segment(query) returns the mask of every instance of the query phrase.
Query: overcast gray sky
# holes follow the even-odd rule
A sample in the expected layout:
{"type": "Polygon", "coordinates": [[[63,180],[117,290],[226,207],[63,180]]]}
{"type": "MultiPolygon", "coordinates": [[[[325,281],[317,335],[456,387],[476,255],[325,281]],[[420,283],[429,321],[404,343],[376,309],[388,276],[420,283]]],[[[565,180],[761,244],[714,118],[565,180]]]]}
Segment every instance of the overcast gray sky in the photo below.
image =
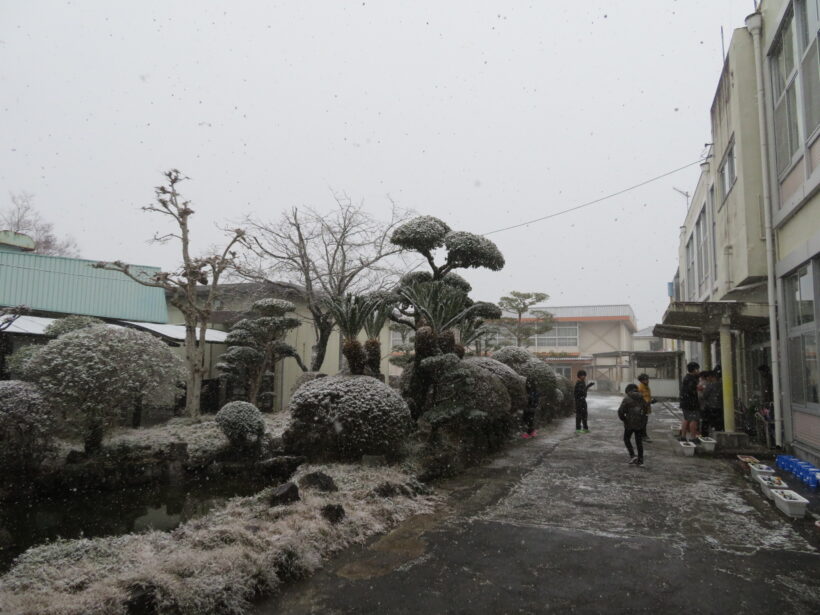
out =
{"type": "MultiPolygon", "coordinates": [[[[566,209],[697,161],[709,139],[709,110],[722,63],[720,27],[724,26],[726,43],[754,7],[752,0],[488,1],[467,0],[403,1],[180,2],[40,1],[0,0],[0,207],[8,207],[8,192],[31,192],[42,214],[79,243],[84,257],[172,267],[177,261],[178,248],[147,243],[164,222],[139,208],[150,202],[163,171],[175,166],[193,179],[182,187],[194,206],[195,247],[202,250],[221,239],[216,225],[248,212],[273,218],[292,205],[332,208],[332,191],[345,192],[377,216],[389,206],[387,194],[404,207],[445,219],[454,229],[483,233],[566,209]]],[[[642,328],[658,321],[667,303],[666,286],[676,268],[679,227],[685,215],[685,200],[673,187],[692,192],[700,169],[696,166],[642,188],[573,213],[492,235],[508,262],[503,272],[466,272],[478,299],[494,301],[511,290],[548,292],[553,305],[630,303],[642,328]]]]}

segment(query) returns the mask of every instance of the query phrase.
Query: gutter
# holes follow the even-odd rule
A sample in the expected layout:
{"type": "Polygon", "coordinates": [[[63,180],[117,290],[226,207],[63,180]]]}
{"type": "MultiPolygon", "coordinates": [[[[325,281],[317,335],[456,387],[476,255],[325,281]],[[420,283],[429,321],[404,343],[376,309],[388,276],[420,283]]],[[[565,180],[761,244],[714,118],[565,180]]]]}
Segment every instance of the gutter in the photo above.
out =
{"type": "Polygon", "coordinates": [[[775,432],[775,442],[777,447],[782,447],[782,430],[783,422],[780,383],[780,369],[777,320],[776,311],[775,264],[769,177],[768,135],[766,117],[766,102],[760,40],[763,22],[761,12],[756,12],[746,17],[745,24],[753,39],[756,76],[762,179],[765,243],[766,241],[768,311],[770,334],[775,432]]]}

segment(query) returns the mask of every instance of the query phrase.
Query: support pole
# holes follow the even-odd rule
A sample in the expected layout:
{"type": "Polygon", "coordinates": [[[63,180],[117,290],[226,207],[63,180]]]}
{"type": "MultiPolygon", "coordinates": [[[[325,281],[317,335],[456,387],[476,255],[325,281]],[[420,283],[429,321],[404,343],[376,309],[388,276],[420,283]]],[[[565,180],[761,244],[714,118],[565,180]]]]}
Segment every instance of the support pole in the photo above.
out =
{"type": "Polygon", "coordinates": [[[722,374],[723,407],[724,419],[724,432],[735,432],[734,398],[734,380],[733,375],[734,369],[732,351],[732,340],[730,326],[730,321],[728,316],[723,316],[721,321],[720,330],[720,342],[722,374]]]}
{"type": "Polygon", "coordinates": [[[703,365],[702,366],[703,370],[712,370],[711,344],[708,338],[704,335],[701,342],[701,352],[703,365]]]}

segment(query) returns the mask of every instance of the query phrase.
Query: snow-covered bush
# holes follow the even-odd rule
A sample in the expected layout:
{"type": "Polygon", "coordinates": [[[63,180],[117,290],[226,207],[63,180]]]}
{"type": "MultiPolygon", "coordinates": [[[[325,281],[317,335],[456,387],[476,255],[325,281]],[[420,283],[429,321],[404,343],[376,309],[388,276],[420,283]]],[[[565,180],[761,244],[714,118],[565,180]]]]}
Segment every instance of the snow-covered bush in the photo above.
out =
{"type": "Polygon", "coordinates": [[[515,346],[507,346],[499,349],[492,353],[492,358],[518,371],[519,367],[533,358],[533,355],[523,348],[515,346]]]}
{"type": "Polygon", "coordinates": [[[421,251],[430,251],[443,246],[446,235],[451,231],[450,227],[443,221],[432,216],[419,216],[398,227],[391,236],[391,242],[406,249],[421,251]]]}
{"type": "Polygon", "coordinates": [[[556,394],[557,383],[555,372],[548,364],[532,355],[523,348],[508,346],[500,349],[493,353],[492,357],[510,367],[517,373],[528,380],[532,380],[539,395],[539,407],[536,413],[536,422],[552,420],[558,413],[556,394]]]}
{"type": "Polygon", "coordinates": [[[304,384],[313,380],[327,377],[327,374],[320,372],[304,372],[299,375],[294,384],[290,392],[291,396],[304,384]]]}
{"type": "Polygon", "coordinates": [[[445,236],[444,243],[448,251],[448,262],[459,268],[477,268],[481,267],[496,271],[503,269],[505,262],[504,257],[492,241],[480,235],[466,232],[450,232],[445,236]]]}
{"type": "Polygon", "coordinates": [[[71,315],[56,320],[46,327],[44,331],[45,335],[52,337],[58,337],[67,333],[93,326],[104,324],[104,321],[91,316],[75,315],[71,315]]]}
{"type": "Polygon", "coordinates": [[[99,450],[106,427],[145,405],[167,400],[172,404],[178,383],[184,378],[181,362],[164,342],[147,333],[127,328],[98,325],[67,333],[49,342],[27,362],[27,371],[31,379],[37,384],[50,405],[62,412],[63,416],[82,433],[88,454],[99,450]]]}
{"type": "Polygon", "coordinates": [[[25,481],[35,473],[44,459],[52,449],[54,425],[54,415],[35,386],[30,383],[19,381],[0,381],[0,459],[0,473],[4,483],[25,481]]]}
{"type": "Polygon", "coordinates": [[[511,409],[513,412],[524,409],[527,405],[526,378],[520,375],[508,366],[494,359],[487,357],[471,357],[465,360],[493,374],[499,378],[506,388],[510,396],[511,402],[511,409]]]}
{"type": "Polygon", "coordinates": [[[395,456],[410,430],[411,422],[408,407],[399,395],[387,385],[374,378],[366,376],[339,376],[323,378],[307,382],[294,393],[289,403],[293,421],[283,437],[286,448],[291,452],[315,458],[350,460],[368,454],[395,456]]]}
{"type": "Polygon", "coordinates": [[[39,344],[29,344],[20,347],[7,357],[6,364],[9,372],[13,378],[24,380],[30,380],[28,369],[28,363],[30,359],[36,355],[43,346],[39,344]]]}
{"type": "Polygon", "coordinates": [[[261,441],[265,428],[265,424],[261,413],[257,407],[247,402],[239,401],[233,401],[223,406],[216,414],[215,421],[232,445],[237,448],[245,448],[261,441]]]}
{"type": "MultiPolygon", "coordinates": [[[[419,434],[423,440],[420,459],[425,477],[429,478],[457,473],[460,469],[477,461],[489,453],[500,448],[506,440],[515,423],[515,418],[511,408],[510,394],[501,379],[490,371],[473,362],[461,360],[455,367],[435,376],[429,408],[419,419],[419,434]]],[[[403,376],[402,384],[407,387],[412,381],[412,375],[403,376]]]]}

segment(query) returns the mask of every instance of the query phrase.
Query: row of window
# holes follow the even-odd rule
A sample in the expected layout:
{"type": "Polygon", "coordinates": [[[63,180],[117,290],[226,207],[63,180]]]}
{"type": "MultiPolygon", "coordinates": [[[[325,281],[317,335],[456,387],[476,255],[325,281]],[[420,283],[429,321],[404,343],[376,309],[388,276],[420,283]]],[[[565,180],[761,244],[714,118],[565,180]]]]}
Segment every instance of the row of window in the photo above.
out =
{"type": "Polygon", "coordinates": [[[811,140],[820,127],[820,46],[817,41],[820,28],[820,2],[816,0],[795,0],[782,24],[781,29],[771,55],[771,80],[774,106],[775,155],[778,175],[786,172],[801,154],[802,142],[811,140]],[[802,114],[798,111],[802,105],[802,114]]]}
{"type": "Polygon", "coordinates": [[[791,402],[798,405],[816,404],[820,403],[818,384],[820,377],[817,354],[818,340],[818,302],[816,296],[817,291],[820,287],[820,259],[816,259],[784,279],[788,361],[788,373],[791,402]]]}

